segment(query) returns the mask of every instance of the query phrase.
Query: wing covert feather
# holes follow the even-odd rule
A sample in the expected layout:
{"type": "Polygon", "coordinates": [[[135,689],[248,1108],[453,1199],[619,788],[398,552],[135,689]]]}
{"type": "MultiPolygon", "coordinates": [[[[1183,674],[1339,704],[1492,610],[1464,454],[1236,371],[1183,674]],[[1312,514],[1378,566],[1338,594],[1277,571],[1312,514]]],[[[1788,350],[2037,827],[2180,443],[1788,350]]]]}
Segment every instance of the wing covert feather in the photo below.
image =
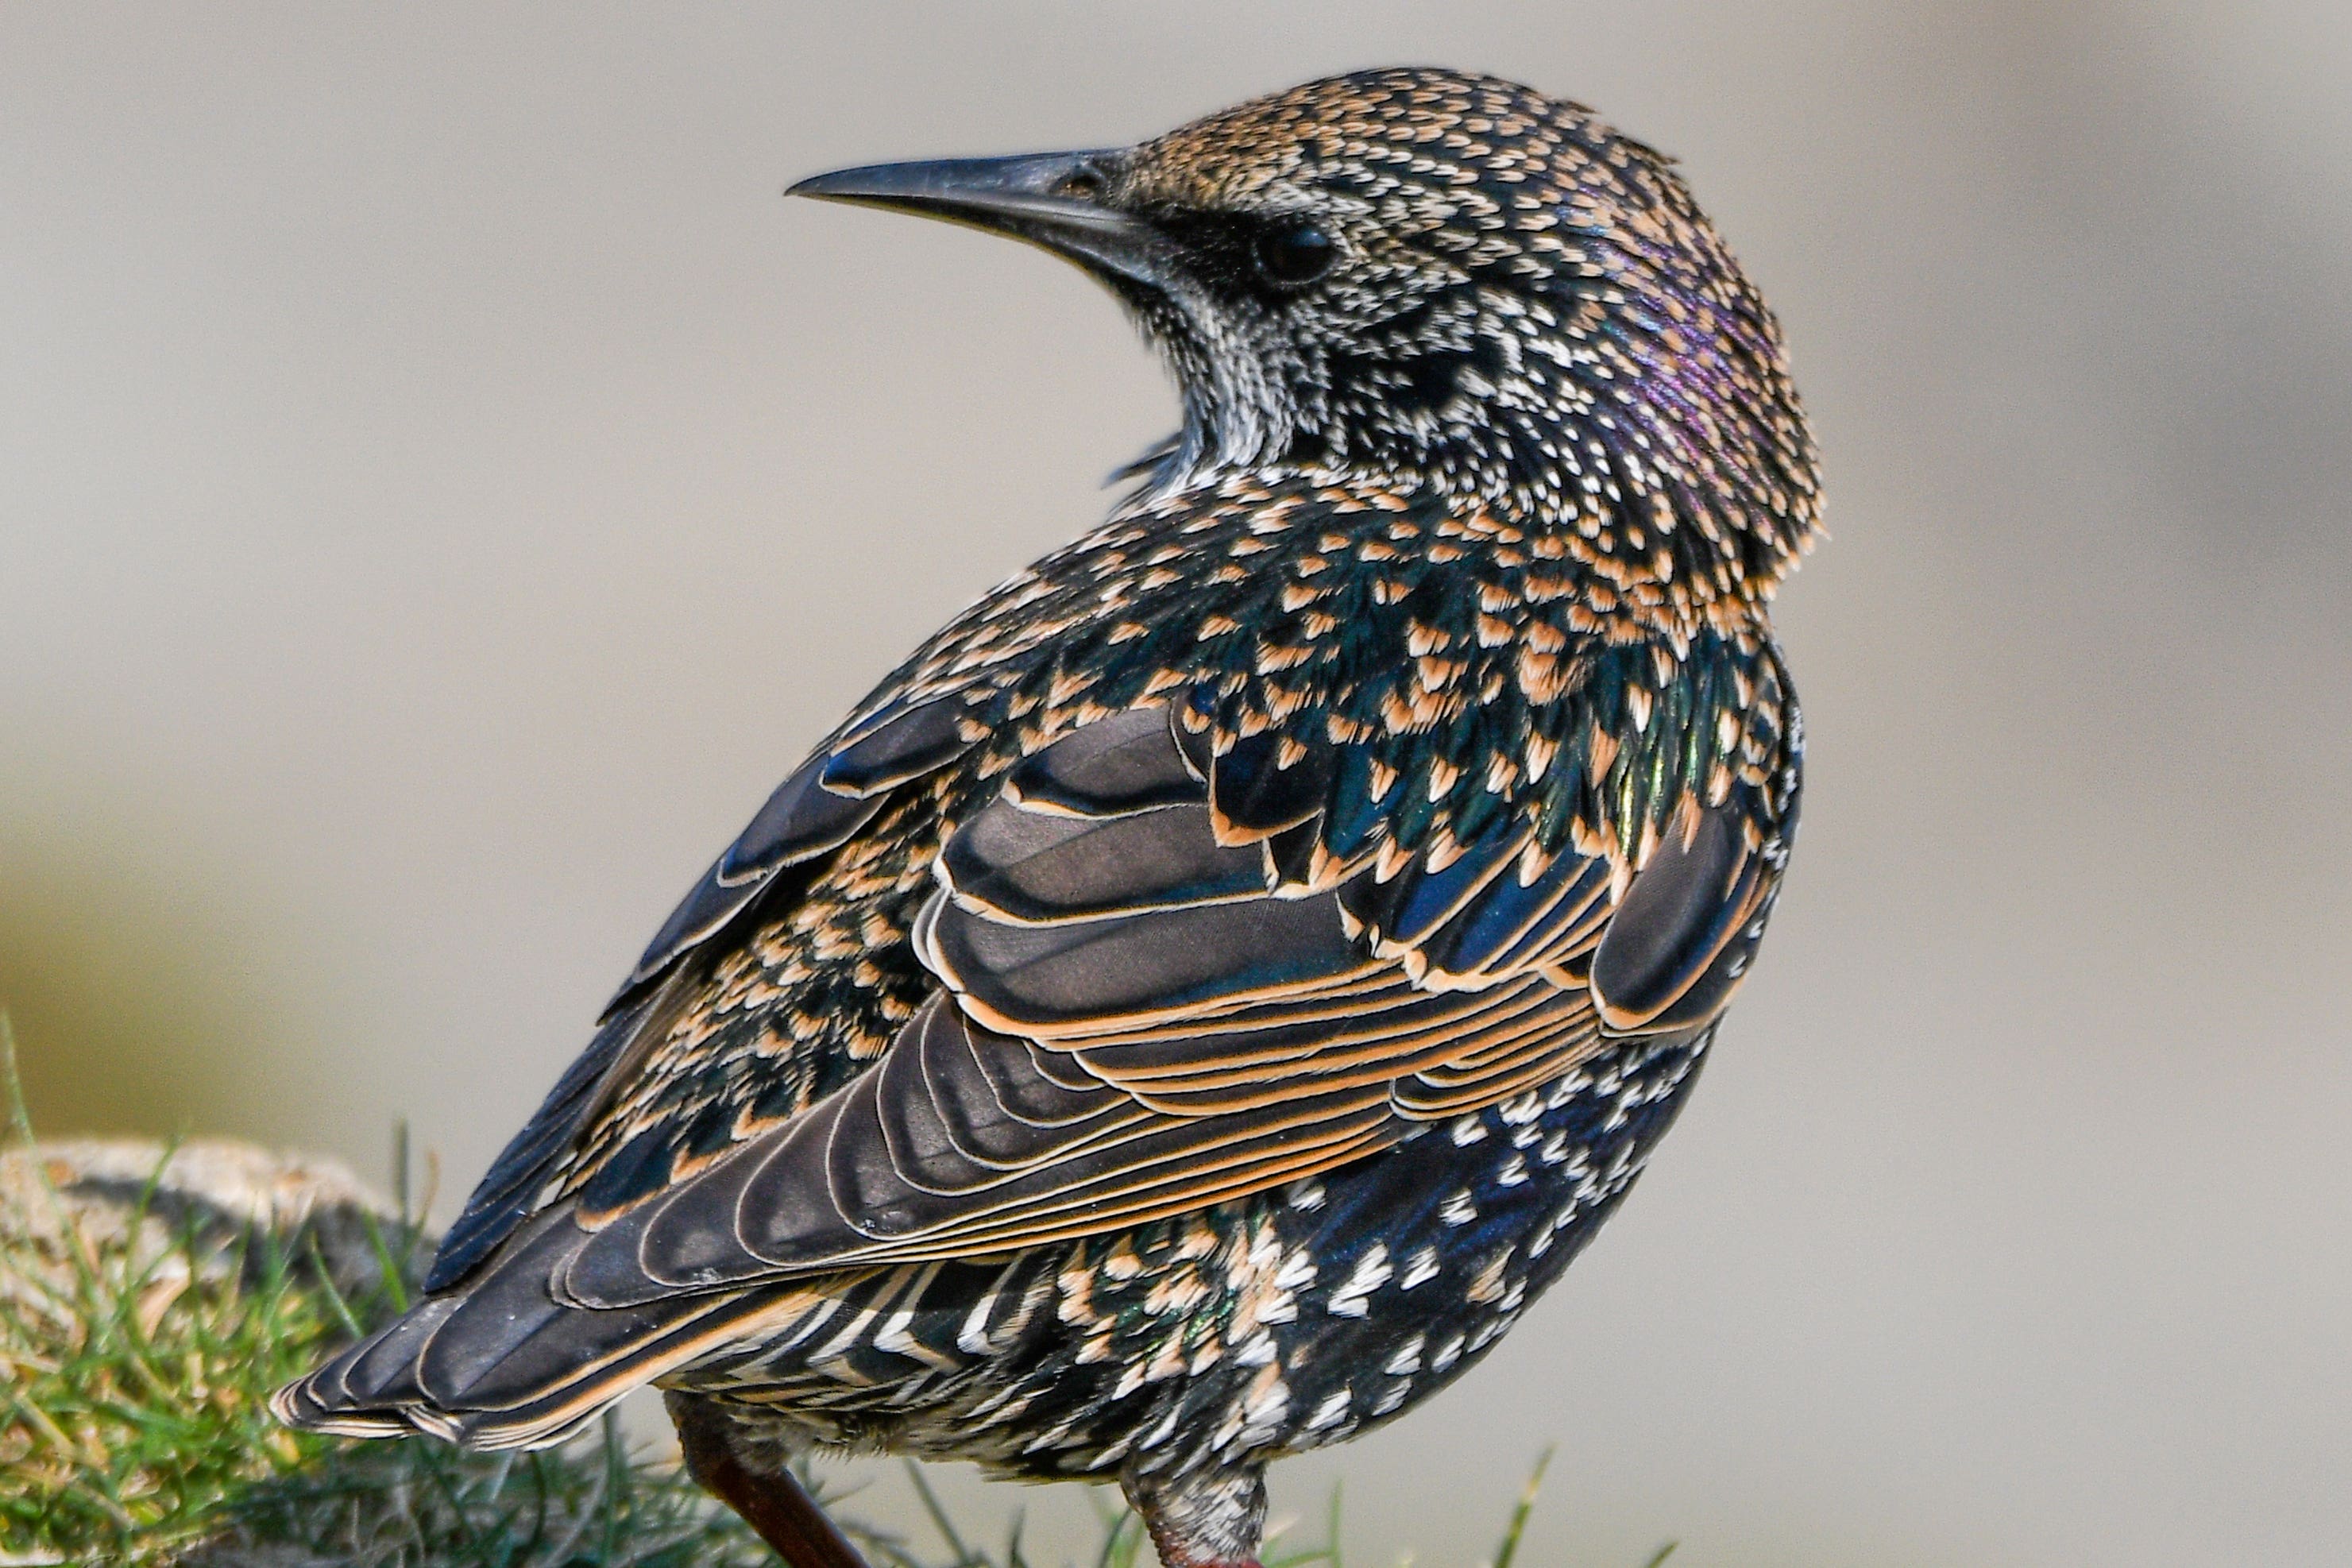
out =
{"type": "Polygon", "coordinates": [[[603,1015],[598,1033],[490,1167],[446,1235],[425,1282],[427,1290],[448,1289],[481,1264],[538,1209],[549,1183],[646,1051],[663,1038],[689,998],[684,987],[671,984],[684,958],[737,920],[787,871],[836,849],[879,811],[889,789],[947,764],[970,747],[962,703],[951,698],[882,710],[810,758],[772,793],[759,813],[674,910],[603,1015]]]}
{"type": "Polygon", "coordinates": [[[917,926],[918,951],[942,984],[868,1073],[633,1209],[602,1219],[561,1275],[565,1300],[606,1309],[637,1308],[677,1290],[730,1289],[819,1270],[965,1257],[1114,1228],[1297,1179],[1395,1142],[1419,1121],[1478,1109],[1555,1078],[1615,1034],[1702,1026],[1727,995],[1727,968],[1776,878],[1732,814],[1691,808],[1632,876],[1605,857],[1545,853],[1508,818],[1475,842],[1371,858],[1324,891],[1286,885],[1257,843],[1312,820],[1287,792],[1296,780],[1319,780],[1327,795],[1348,772],[1328,756],[1280,769],[1272,747],[1210,755],[1161,710],[1139,708],[1076,731],[1019,763],[996,797],[960,824],[935,867],[940,886],[917,926]],[[1246,779],[1244,799],[1229,810],[1214,795],[1223,777],[1246,779]]]}

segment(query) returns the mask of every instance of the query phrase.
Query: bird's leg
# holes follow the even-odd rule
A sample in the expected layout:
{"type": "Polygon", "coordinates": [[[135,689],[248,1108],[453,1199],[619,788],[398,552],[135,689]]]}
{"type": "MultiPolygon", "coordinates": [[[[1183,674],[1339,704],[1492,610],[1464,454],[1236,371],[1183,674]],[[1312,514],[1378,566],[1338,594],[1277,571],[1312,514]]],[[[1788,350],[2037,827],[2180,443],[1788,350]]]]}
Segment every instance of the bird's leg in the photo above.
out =
{"type": "Polygon", "coordinates": [[[1131,1474],[1123,1480],[1123,1490],[1148,1527],[1163,1568],[1259,1568],[1257,1554],[1262,1539],[1266,1505],[1262,1467],[1202,1469],[1172,1478],[1131,1474]]]}
{"type": "Polygon", "coordinates": [[[690,1479],[736,1511],[792,1568],[868,1568],[860,1555],[827,1518],[785,1465],[755,1468],[745,1463],[733,1440],[734,1426],[715,1401],[667,1391],[664,1402],[678,1435],[685,1467],[690,1479]]]}

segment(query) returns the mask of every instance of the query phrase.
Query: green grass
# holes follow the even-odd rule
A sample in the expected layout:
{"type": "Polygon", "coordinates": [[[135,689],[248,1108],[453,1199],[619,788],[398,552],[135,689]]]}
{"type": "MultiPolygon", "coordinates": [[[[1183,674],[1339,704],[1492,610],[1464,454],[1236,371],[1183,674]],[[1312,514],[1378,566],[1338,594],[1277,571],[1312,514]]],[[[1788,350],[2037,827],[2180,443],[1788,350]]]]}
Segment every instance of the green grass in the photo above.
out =
{"type": "Polygon", "coordinates": [[[376,1442],[343,1447],[325,1461],[250,1485],[226,1500],[215,1520],[221,1542],[208,1550],[213,1560],[235,1562],[261,1546],[303,1545],[341,1564],[493,1568],[751,1568],[775,1560],[735,1518],[714,1507],[672,1468],[633,1454],[610,1418],[593,1436],[558,1449],[526,1454],[471,1455],[429,1441],[376,1442]]]}
{"type": "MultiPolygon", "coordinates": [[[[297,1262],[264,1237],[239,1237],[219,1246],[190,1231],[160,1251],[108,1244],[76,1226],[45,1177],[28,1202],[52,1205],[52,1214],[11,1216],[0,1229],[0,1384],[5,1385],[5,1424],[0,1424],[0,1541],[17,1562],[149,1561],[200,1537],[220,1498],[241,1483],[289,1471],[320,1455],[323,1446],[279,1429],[264,1405],[268,1390],[349,1331],[330,1294],[300,1287],[297,1262]]],[[[0,1019],[0,1076],[5,1076],[16,1141],[30,1142],[4,1019],[0,1019]]],[[[138,1234],[152,1188],[135,1205],[129,1229],[138,1234]]]]}
{"type": "Polygon", "coordinates": [[[6,1424],[0,1432],[0,1531],[16,1557],[52,1555],[58,1561],[131,1560],[197,1538],[218,1499],[238,1483],[294,1469],[322,1448],[277,1426],[263,1404],[269,1387],[303,1369],[316,1352],[342,1335],[334,1312],[315,1292],[300,1289],[286,1258],[205,1256],[195,1268],[196,1243],[140,1264],[126,1253],[74,1244],[64,1258],[26,1258],[27,1244],[14,1235],[0,1243],[0,1266],[15,1287],[0,1303],[0,1363],[5,1363],[6,1424]]]}
{"type": "MultiPolygon", "coordinates": [[[[401,1306],[423,1262],[422,1228],[403,1219],[373,1231],[377,1284],[347,1298],[315,1251],[266,1234],[221,1235],[185,1222],[157,1246],[138,1246],[139,1225],[97,1238],[67,1223],[64,1199],[43,1180],[28,1201],[51,1205],[49,1216],[0,1214],[0,1564],[98,1563],[152,1568],[751,1568],[775,1560],[750,1531],[666,1463],[632,1449],[612,1419],[564,1447],[531,1454],[471,1455],[434,1441],[353,1442],[289,1433],[266,1409],[269,1393],[401,1306]]],[[[877,1568],[1036,1568],[1023,1552],[1021,1514],[983,1531],[953,1517],[916,1465],[907,1469],[939,1545],[920,1547],[830,1502],[828,1510],[877,1568]]],[[[1150,1560],[1139,1519],[1094,1489],[1101,1531],[1091,1568],[1139,1568],[1150,1560]]],[[[1268,1542],[1265,1568],[1342,1568],[1340,1493],[1333,1491],[1319,1542],[1268,1542]]],[[[1490,1568],[1514,1568],[1544,1468],[1539,1461],[1508,1520],[1490,1568]]],[[[31,1144],[4,1015],[0,1015],[0,1073],[15,1142],[31,1144]]],[[[145,1217],[152,1182],[132,1215],[145,1217]]]]}

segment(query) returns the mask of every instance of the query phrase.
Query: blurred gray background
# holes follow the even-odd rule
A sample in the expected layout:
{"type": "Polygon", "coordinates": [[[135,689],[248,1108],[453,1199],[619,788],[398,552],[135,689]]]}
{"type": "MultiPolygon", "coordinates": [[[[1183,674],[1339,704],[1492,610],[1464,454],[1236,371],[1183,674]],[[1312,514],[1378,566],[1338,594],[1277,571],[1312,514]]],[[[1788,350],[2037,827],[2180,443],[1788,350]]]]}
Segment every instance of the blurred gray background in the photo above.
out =
{"type": "MultiPolygon", "coordinates": [[[[1680,1536],[1678,1565],[2340,1563],[2352,1539],[2352,25],[2339,3],[1188,5],[7,6],[0,11],[0,979],[42,1125],[233,1131],[335,1152],[379,1173],[394,1117],[436,1154],[445,1215],[583,1040],[593,1012],[677,895],[845,705],[970,596],[1101,514],[1100,476],[1171,424],[1169,391],[1106,297],[1039,255],[941,226],[778,199],[788,179],[846,162],[1118,142],[1328,70],[1423,59],[1497,71],[1580,100],[1674,153],[1781,313],[1828,457],[1833,532],[1781,600],[1812,735],[1805,839],[1770,942],[1694,1106],[1619,1222],[1478,1373],[1401,1426],[1277,1474],[1277,1507],[1311,1513],[1344,1470],[1355,1561],[1475,1562],[1539,1447],[1560,1446],[1524,1563],[1629,1563],[1680,1536]]],[[[1079,1539],[1082,1500],[1000,1492],[1034,1504],[1048,1545],[1079,1539]]]]}

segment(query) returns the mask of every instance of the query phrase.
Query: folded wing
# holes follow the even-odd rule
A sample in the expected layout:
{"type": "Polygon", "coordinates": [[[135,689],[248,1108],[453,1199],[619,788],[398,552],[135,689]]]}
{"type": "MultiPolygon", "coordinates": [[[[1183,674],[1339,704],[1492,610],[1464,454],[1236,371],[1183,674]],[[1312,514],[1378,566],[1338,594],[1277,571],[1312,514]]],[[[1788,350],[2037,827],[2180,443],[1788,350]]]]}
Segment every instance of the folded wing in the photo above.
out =
{"type": "Polygon", "coordinates": [[[1400,847],[1361,819],[1346,825],[1357,853],[1335,858],[1327,811],[1361,812],[1366,759],[1345,750],[1213,742],[1180,703],[1117,712],[1018,761],[947,841],[913,940],[940,988],[861,1077],[617,1212],[587,1212],[576,1194],[533,1209],[550,1170],[664,1017],[668,979],[695,949],[863,824],[887,791],[973,746],[953,699],[869,725],[796,773],[680,909],[617,1001],[596,1044],[510,1148],[451,1237],[436,1284],[463,1283],[280,1395],[280,1408],[304,1423],[361,1432],[415,1426],[480,1444],[539,1443],[638,1382],[903,1266],[1010,1253],[1244,1196],[1377,1152],[1430,1121],[1475,1111],[1551,1080],[1617,1036],[1706,1028],[1744,971],[1778,879],[1777,846],[1736,812],[1685,802],[1640,859],[1543,849],[1519,815],[1503,810],[1477,838],[1400,847]]]}
{"type": "Polygon", "coordinates": [[[1025,760],[945,847],[939,890],[915,931],[920,955],[943,985],[868,1075],[647,1202],[605,1217],[554,1281],[563,1300],[601,1310],[821,1270],[1002,1252],[1113,1229],[1271,1187],[1380,1150],[1427,1120],[1475,1110],[1554,1078],[1612,1035],[1703,1026],[1728,997],[1740,941],[1772,879],[1738,818],[1691,807],[1630,880],[1608,858],[1543,853],[1526,826],[1507,819],[1481,839],[1388,858],[1374,851],[1318,886],[1286,874],[1281,838],[1311,824],[1334,770],[1329,758],[1227,770],[1167,709],[1145,707],[1097,722],[1025,760]]]}

